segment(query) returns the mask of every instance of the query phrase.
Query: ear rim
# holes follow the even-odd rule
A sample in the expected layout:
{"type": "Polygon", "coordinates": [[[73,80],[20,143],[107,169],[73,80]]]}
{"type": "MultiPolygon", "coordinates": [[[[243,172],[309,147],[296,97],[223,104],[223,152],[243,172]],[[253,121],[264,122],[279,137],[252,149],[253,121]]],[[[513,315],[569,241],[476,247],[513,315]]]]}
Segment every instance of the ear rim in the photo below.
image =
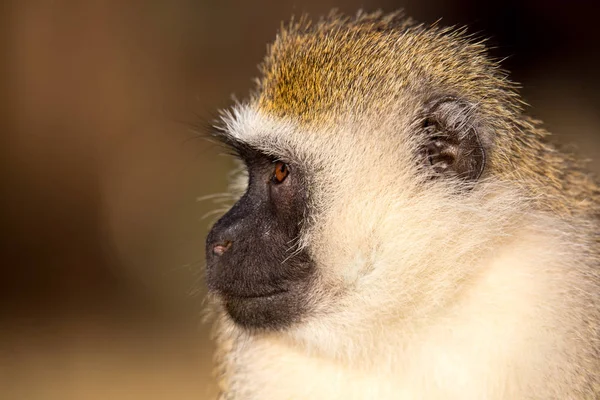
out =
{"type": "MultiPolygon", "coordinates": [[[[482,138],[485,128],[483,123],[478,117],[478,108],[476,104],[454,95],[437,95],[424,102],[424,110],[419,120],[421,130],[425,140],[421,147],[422,161],[429,170],[435,170],[435,164],[431,162],[431,158],[428,149],[437,140],[436,146],[441,148],[439,144],[439,138],[448,138],[446,150],[452,147],[451,139],[453,140],[457,153],[467,153],[479,149],[479,154],[470,159],[471,164],[476,164],[478,168],[462,171],[449,169],[448,174],[444,171],[436,171],[432,178],[448,178],[452,177],[463,182],[475,183],[479,181],[488,166],[488,156],[487,152],[490,146],[486,146],[482,138]],[[450,103],[458,115],[451,115],[458,118],[453,121],[446,115],[442,114],[440,108],[450,103]],[[468,145],[469,141],[476,145],[468,145]]],[[[454,156],[455,164],[459,158],[454,156]]]]}

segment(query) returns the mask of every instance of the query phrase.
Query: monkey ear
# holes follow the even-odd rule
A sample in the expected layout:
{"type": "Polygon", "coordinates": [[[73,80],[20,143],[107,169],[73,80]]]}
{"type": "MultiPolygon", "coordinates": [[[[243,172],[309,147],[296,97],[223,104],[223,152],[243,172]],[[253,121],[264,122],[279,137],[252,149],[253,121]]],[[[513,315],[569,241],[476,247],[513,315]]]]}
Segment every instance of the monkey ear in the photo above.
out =
{"type": "Polygon", "coordinates": [[[455,177],[466,182],[475,182],[481,177],[486,165],[486,148],[485,144],[486,134],[484,125],[478,119],[476,105],[472,103],[453,97],[446,96],[426,103],[422,126],[425,141],[422,150],[424,162],[433,173],[435,177],[455,177]]]}

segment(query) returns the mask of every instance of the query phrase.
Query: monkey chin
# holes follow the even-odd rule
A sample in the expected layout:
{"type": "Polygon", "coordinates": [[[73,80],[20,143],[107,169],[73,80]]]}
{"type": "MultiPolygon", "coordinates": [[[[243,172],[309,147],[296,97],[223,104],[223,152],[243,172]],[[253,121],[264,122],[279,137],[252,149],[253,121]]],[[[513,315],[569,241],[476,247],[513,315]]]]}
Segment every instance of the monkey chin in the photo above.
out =
{"type": "Polygon", "coordinates": [[[283,290],[263,295],[249,296],[242,297],[226,295],[221,297],[223,304],[228,314],[237,325],[245,329],[255,331],[277,331],[284,330],[299,322],[306,309],[303,303],[301,294],[291,290],[283,290]]]}

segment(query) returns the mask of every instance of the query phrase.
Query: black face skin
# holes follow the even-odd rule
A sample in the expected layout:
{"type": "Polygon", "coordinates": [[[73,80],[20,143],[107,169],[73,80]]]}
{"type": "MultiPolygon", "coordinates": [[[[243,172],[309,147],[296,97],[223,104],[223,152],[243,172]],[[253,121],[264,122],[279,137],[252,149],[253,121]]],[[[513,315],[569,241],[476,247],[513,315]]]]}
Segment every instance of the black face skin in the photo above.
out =
{"type": "Polygon", "coordinates": [[[307,199],[302,176],[294,167],[278,163],[272,158],[243,146],[235,146],[236,151],[245,162],[249,173],[249,181],[246,193],[213,227],[206,241],[207,279],[209,290],[219,295],[228,313],[236,324],[249,329],[282,329],[298,321],[306,310],[307,294],[314,271],[313,263],[305,251],[296,252],[296,244],[303,221],[307,199]],[[285,175],[280,183],[277,178],[285,175]],[[281,169],[276,176],[276,168],[281,169]],[[284,172],[283,168],[287,168],[287,176],[284,172]]]}

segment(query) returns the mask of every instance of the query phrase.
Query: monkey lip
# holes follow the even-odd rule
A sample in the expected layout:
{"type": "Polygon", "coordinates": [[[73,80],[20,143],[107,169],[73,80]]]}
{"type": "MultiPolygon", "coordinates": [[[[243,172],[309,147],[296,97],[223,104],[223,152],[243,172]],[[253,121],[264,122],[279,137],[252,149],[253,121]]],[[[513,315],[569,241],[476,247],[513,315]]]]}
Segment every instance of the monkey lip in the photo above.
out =
{"type": "Polygon", "coordinates": [[[249,329],[260,329],[281,328],[289,325],[297,319],[303,308],[295,299],[296,291],[290,288],[290,290],[264,291],[260,290],[255,293],[243,293],[243,296],[222,296],[222,304],[226,312],[237,325],[249,329]]]}
{"type": "Polygon", "coordinates": [[[264,299],[273,298],[288,293],[288,290],[282,289],[278,289],[280,290],[276,290],[263,293],[229,293],[221,292],[221,295],[228,299],[239,299],[243,300],[248,299],[248,300],[257,299],[264,299]]]}

